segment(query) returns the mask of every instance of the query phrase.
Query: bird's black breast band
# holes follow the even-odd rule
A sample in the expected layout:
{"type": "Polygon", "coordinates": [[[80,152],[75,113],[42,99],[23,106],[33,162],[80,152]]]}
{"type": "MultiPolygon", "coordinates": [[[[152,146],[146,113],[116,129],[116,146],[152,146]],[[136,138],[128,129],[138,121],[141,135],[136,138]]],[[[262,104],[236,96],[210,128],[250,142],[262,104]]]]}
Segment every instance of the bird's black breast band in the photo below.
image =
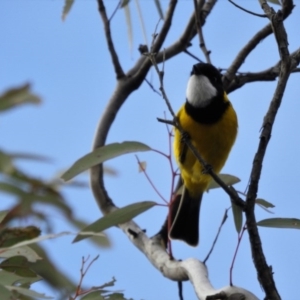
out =
{"type": "Polygon", "coordinates": [[[191,105],[188,101],[186,101],[185,106],[186,113],[196,121],[196,122],[204,124],[211,124],[215,123],[220,120],[224,113],[231,104],[227,100],[226,102],[219,96],[217,96],[212,99],[210,104],[205,107],[195,107],[191,105]]]}

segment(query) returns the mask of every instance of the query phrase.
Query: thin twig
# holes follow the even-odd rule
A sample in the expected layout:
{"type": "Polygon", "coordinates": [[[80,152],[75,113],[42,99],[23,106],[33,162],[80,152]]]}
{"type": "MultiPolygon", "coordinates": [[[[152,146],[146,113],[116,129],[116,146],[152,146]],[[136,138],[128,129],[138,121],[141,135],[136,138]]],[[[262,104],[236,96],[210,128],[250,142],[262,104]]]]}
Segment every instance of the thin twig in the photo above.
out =
{"type": "Polygon", "coordinates": [[[197,57],[197,56],[193,54],[189,51],[187,49],[183,51],[185,53],[193,58],[199,62],[203,63],[203,61],[197,57]]]}
{"type": "Polygon", "coordinates": [[[104,26],[105,34],[107,43],[111,57],[113,65],[115,70],[116,76],[118,80],[124,77],[125,75],[122,68],[112,40],[111,32],[110,27],[110,23],[107,16],[106,11],[103,0],[98,0],[98,4],[99,10],[104,26]]]}
{"type": "Polygon", "coordinates": [[[230,268],[230,273],[229,278],[230,276],[230,286],[233,286],[233,274],[232,276],[233,272],[233,269],[236,258],[240,244],[244,233],[247,227],[246,228],[246,223],[243,227],[242,231],[241,232],[238,236],[238,241],[237,246],[235,250],[234,255],[230,268]]]}
{"type": "MultiPolygon", "coordinates": [[[[269,35],[273,33],[271,24],[268,24],[254,35],[249,41],[239,52],[224,76],[223,77],[223,85],[226,92],[228,87],[234,79],[236,75],[236,73],[240,67],[244,62],[249,54],[254,50],[257,45],[269,35]]],[[[283,6],[283,7],[283,19],[285,19],[292,13],[293,5],[288,3],[283,6]]],[[[291,2],[293,1],[289,1],[287,2],[291,2]]]]}
{"type": "Polygon", "coordinates": [[[231,0],[228,0],[229,2],[235,6],[243,11],[244,11],[252,15],[260,17],[266,18],[268,17],[264,14],[259,14],[246,9],[237,4],[231,0]]]}
{"type": "Polygon", "coordinates": [[[155,185],[149,176],[141,161],[139,159],[137,155],[135,155],[136,158],[139,166],[142,171],[150,184],[158,196],[166,203],[168,203],[168,202],[159,191],[156,187],[155,185]]]}
{"type": "Polygon", "coordinates": [[[110,18],[109,17],[109,22],[111,22],[111,21],[119,8],[120,8],[122,1],[120,0],[112,14],[110,18]]]}
{"type": "Polygon", "coordinates": [[[163,119],[159,118],[157,118],[157,121],[163,123],[170,125],[175,126],[175,125],[174,121],[170,120],[163,119]]]}
{"type": "Polygon", "coordinates": [[[228,210],[231,208],[227,208],[224,213],[224,215],[222,219],[221,223],[218,229],[218,231],[214,240],[212,244],[211,248],[203,261],[203,262],[205,265],[208,260],[211,254],[212,253],[217,241],[220,234],[222,228],[226,221],[228,217],[228,210]]]}
{"type": "Polygon", "coordinates": [[[145,81],[153,91],[154,92],[158,94],[160,97],[161,95],[161,93],[155,89],[153,85],[149,82],[147,78],[145,78],[145,81]]]}
{"type": "Polygon", "coordinates": [[[195,19],[195,23],[197,31],[199,38],[200,47],[203,52],[206,59],[207,63],[211,64],[210,55],[210,51],[208,51],[206,47],[202,30],[202,25],[199,17],[200,15],[200,10],[201,8],[198,4],[197,0],[194,0],[195,19]]]}

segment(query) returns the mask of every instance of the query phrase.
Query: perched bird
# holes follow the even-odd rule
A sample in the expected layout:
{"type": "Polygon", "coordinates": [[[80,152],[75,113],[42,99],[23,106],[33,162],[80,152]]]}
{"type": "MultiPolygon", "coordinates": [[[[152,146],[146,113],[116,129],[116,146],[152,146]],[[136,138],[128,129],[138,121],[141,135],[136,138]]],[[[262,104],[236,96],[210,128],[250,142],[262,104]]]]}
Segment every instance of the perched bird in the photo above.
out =
{"type": "MultiPolygon", "coordinates": [[[[177,114],[178,120],[185,133],[189,136],[190,140],[206,163],[210,165],[215,173],[219,173],[224,165],[236,138],[238,125],[237,117],[235,111],[224,90],[220,73],[212,64],[198,63],[193,66],[190,78],[189,78],[186,91],[186,101],[177,114]]],[[[160,233],[166,236],[167,231],[170,238],[181,240],[192,246],[196,246],[199,241],[199,216],[201,203],[203,194],[207,189],[212,178],[205,171],[201,164],[183,141],[182,136],[179,130],[175,128],[174,147],[174,155],[180,169],[183,188],[181,195],[175,195],[171,204],[169,224],[167,220],[160,233]]]]}

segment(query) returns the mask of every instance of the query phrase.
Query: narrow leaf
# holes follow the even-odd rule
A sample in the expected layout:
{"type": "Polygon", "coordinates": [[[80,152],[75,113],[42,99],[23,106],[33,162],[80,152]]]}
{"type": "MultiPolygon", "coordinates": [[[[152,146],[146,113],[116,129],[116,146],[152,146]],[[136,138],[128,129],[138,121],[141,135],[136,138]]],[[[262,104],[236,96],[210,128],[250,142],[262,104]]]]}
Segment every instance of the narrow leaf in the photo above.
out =
{"type": "Polygon", "coordinates": [[[54,298],[49,296],[45,296],[45,294],[43,294],[36,292],[35,291],[20,287],[14,286],[6,286],[6,288],[12,291],[16,291],[20,294],[26,296],[33,297],[31,298],[46,299],[54,299],[54,298]]]}
{"type": "Polygon", "coordinates": [[[2,210],[4,211],[0,211],[0,224],[6,216],[8,214],[9,210],[2,210]]]}
{"type": "Polygon", "coordinates": [[[0,257],[5,258],[7,258],[20,255],[20,256],[24,256],[29,262],[36,262],[37,260],[41,260],[42,258],[38,256],[38,254],[33,250],[27,246],[23,246],[23,247],[16,248],[14,249],[10,249],[6,251],[4,251],[0,253],[0,257]]]}
{"type": "Polygon", "coordinates": [[[256,203],[266,208],[273,208],[276,206],[271,203],[263,199],[259,198],[258,197],[255,201],[256,203]]]}
{"type": "Polygon", "coordinates": [[[62,17],[62,21],[66,21],[65,20],[71,9],[73,5],[75,0],[65,0],[65,3],[63,8],[62,17]]]}
{"type": "MultiPolygon", "coordinates": [[[[5,270],[0,270],[0,283],[3,285],[12,285],[16,283],[16,282],[19,284],[31,284],[37,281],[41,280],[41,278],[39,277],[33,278],[35,277],[22,277],[18,275],[11,272],[3,271],[5,270]]],[[[3,296],[1,293],[1,291],[0,290],[0,295],[3,296]]]]}
{"type": "Polygon", "coordinates": [[[258,226],[266,227],[279,228],[299,229],[300,229],[300,219],[292,218],[268,218],[270,219],[265,219],[258,222],[257,223],[258,226]]]}
{"type": "Polygon", "coordinates": [[[239,206],[235,205],[232,201],[232,208],[233,216],[236,230],[239,234],[241,232],[243,221],[243,214],[242,210],[239,206]]]}
{"type": "Polygon", "coordinates": [[[42,156],[42,155],[27,153],[9,153],[9,156],[13,159],[20,159],[31,160],[45,162],[51,162],[51,159],[48,157],[42,156]]]}
{"type": "Polygon", "coordinates": [[[9,109],[18,105],[28,103],[39,104],[41,101],[39,97],[35,95],[30,92],[30,84],[26,84],[18,88],[16,88],[10,89],[0,96],[0,111],[9,109]]]}
{"type": "Polygon", "coordinates": [[[141,25],[144,38],[145,42],[146,45],[150,45],[148,43],[146,30],[145,25],[143,19],[142,12],[139,4],[139,0],[137,0],[135,1],[137,8],[138,14],[140,21],[141,25]]]}
{"type": "MultiPolygon", "coordinates": [[[[113,226],[124,223],[131,220],[133,218],[156,205],[156,203],[151,201],[143,201],[145,202],[140,202],[132,204],[116,210],[99,219],[82,230],[81,233],[88,232],[93,232],[97,233],[102,231],[113,226]]],[[[80,234],[76,236],[73,242],[80,241],[90,236],[87,235],[81,236],[80,234]]]]}
{"type": "Polygon", "coordinates": [[[13,296],[12,292],[10,291],[5,287],[4,287],[2,282],[1,282],[2,284],[0,284],[0,294],[2,299],[12,299],[13,296]]]}
{"type": "Polygon", "coordinates": [[[123,0],[121,4],[121,8],[122,8],[128,5],[130,1],[131,0],[123,0]]]}
{"type": "Polygon", "coordinates": [[[12,158],[8,154],[1,151],[0,152],[0,172],[11,175],[10,174],[15,170],[15,168],[13,164],[12,158]]]}
{"type": "Polygon", "coordinates": [[[78,160],[60,177],[66,181],[71,179],[80,173],[92,167],[110,159],[117,157],[121,155],[135,152],[144,151],[148,151],[152,149],[150,147],[140,142],[128,141],[129,142],[117,143],[112,143],[96,149],[78,160]]]}
{"type": "MultiPolygon", "coordinates": [[[[219,174],[218,176],[226,185],[230,186],[235,184],[241,181],[240,180],[238,177],[232,175],[226,174],[219,174]]],[[[208,190],[217,188],[221,187],[213,180],[212,180],[209,185],[208,190]]]]}
{"type": "Polygon", "coordinates": [[[126,19],[127,29],[128,34],[129,46],[130,52],[132,52],[133,46],[133,35],[132,26],[131,17],[130,6],[128,5],[126,5],[123,7],[124,9],[126,19]]]}

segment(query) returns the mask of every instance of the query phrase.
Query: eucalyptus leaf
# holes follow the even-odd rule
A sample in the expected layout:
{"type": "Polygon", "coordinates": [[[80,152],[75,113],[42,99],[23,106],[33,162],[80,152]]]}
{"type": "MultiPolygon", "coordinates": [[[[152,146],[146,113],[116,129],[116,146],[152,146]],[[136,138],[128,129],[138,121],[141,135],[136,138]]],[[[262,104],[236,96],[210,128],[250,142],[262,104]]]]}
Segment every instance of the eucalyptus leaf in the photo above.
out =
{"type": "Polygon", "coordinates": [[[13,298],[12,292],[8,289],[5,287],[4,287],[2,282],[0,282],[0,291],[1,299],[13,299],[12,296],[13,298]]]}
{"type": "MultiPolygon", "coordinates": [[[[132,204],[116,210],[108,214],[94,222],[82,230],[81,233],[89,232],[93,232],[98,233],[106,229],[116,225],[124,223],[131,220],[138,215],[153,207],[157,203],[150,201],[143,201],[145,202],[140,202],[132,204]]],[[[77,242],[86,238],[91,235],[84,235],[78,234],[73,242],[77,242]]]]}
{"type": "Polygon", "coordinates": [[[232,208],[233,216],[236,230],[239,234],[241,232],[243,221],[243,213],[242,208],[236,205],[232,202],[232,208]]]}
{"type": "Polygon", "coordinates": [[[273,208],[276,206],[271,203],[263,199],[259,198],[258,197],[255,201],[256,203],[266,208],[273,208]]]}
{"type": "Polygon", "coordinates": [[[8,90],[1,95],[0,96],[0,111],[6,110],[21,104],[30,103],[34,104],[38,104],[41,102],[40,98],[32,93],[31,94],[30,87],[31,89],[30,84],[27,83],[22,86],[17,88],[13,88],[8,90]]]}
{"type": "Polygon", "coordinates": [[[6,288],[12,291],[16,291],[20,294],[26,296],[33,297],[31,298],[46,299],[54,299],[54,298],[50,296],[45,296],[47,295],[36,292],[35,291],[20,287],[14,286],[6,286],[6,288]]]}
{"type": "MultiPolygon", "coordinates": [[[[218,174],[218,176],[226,185],[230,186],[235,184],[241,181],[240,180],[238,177],[228,174],[218,174]]],[[[209,185],[208,190],[218,188],[220,188],[219,184],[212,180],[209,185]]]]}
{"type": "Polygon", "coordinates": [[[66,181],[71,179],[80,173],[92,167],[110,159],[126,154],[130,153],[144,151],[148,151],[152,149],[143,143],[132,141],[128,141],[121,143],[112,143],[96,149],[78,160],[60,177],[66,181]]]}
{"type": "Polygon", "coordinates": [[[292,218],[268,218],[270,219],[265,219],[258,222],[257,223],[258,226],[266,227],[279,228],[298,229],[300,229],[300,219],[292,218]]]}
{"type": "Polygon", "coordinates": [[[9,210],[2,210],[4,211],[0,211],[0,224],[6,216],[8,214],[9,210]]]}
{"type": "Polygon", "coordinates": [[[65,3],[63,9],[62,15],[62,19],[64,22],[71,9],[75,1],[76,0],[65,0],[65,3]]]}

